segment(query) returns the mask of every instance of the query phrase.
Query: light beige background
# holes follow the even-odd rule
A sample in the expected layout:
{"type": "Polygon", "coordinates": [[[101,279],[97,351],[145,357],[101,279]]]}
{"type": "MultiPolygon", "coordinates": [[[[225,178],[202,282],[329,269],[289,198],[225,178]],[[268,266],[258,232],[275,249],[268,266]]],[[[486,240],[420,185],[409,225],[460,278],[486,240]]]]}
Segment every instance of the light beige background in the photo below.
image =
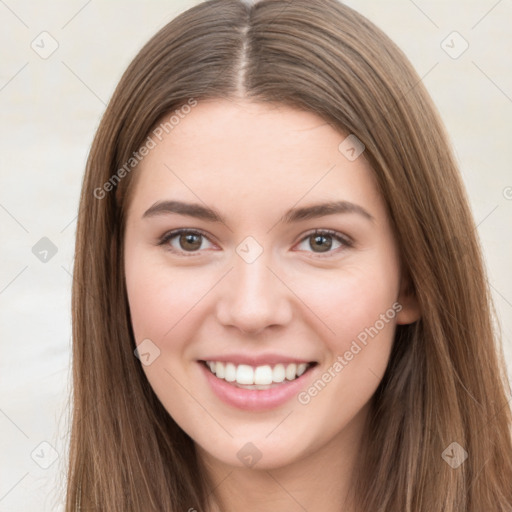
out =
{"type": "MultiPolygon", "coordinates": [[[[69,390],[70,350],[70,277],[79,190],[88,149],[102,113],[124,69],[144,42],[175,15],[199,2],[183,0],[178,1],[62,0],[54,1],[0,0],[0,110],[1,116],[0,163],[0,228],[2,263],[0,267],[1,387],[0,410],[0,508],[1,512],[62,511],[60,493],[63,486],[67,446],[66,401],[69,390]],[[56,245],[58,252],[45,264],[35,257],[31,248],[44,236],[56,245]],[[59,46],[49,58],[42,59],[30,44],[51,48],[51,39],[40,32],[47,31],[59,46]],[[52,445],[57,460],[47,470],[40,466],[52,461],[52,445]]],[[[353,0],[345,2],[371,19],[395,40],[412,61],[434,99],[448,128],[469,194],[489,270],[489,277],[503,330],[508,365],[512,370],[512,241],[512,146],[511,142],[512,96],[512,5],[511,1],[479,0],[462,1],[396,0],[385,1],[353,0]],[[457,31],[470,46],[457,60],[442,49],[442,40],[454,56],[465,42],[452,32],[457,31]]]]}

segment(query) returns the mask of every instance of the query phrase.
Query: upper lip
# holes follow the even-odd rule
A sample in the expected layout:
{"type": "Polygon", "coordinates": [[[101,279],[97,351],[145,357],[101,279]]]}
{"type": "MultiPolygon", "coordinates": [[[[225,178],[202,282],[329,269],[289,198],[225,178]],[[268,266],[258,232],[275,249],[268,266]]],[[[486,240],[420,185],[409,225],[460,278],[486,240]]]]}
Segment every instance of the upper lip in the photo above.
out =
{"type": "Polygon", "coordinates": [[[291,364],[312,363],[316,361],[296,358],[284,355],[276,354],[262,354],[258,355],[238,354],[225,354],[223,355],[214,355],[203,358],[201,361],[211,361],[230,362],[237,365],[242,364],[253,366],[273,365],[281,363],[282,364],[291,364]]]}

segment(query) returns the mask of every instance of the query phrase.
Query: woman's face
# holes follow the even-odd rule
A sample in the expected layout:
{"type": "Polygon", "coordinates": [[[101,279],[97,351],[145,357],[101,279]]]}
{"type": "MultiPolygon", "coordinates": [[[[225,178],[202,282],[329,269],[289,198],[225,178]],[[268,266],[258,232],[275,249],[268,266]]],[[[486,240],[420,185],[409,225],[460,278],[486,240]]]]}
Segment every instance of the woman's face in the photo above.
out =
{"type": "Polygon", "coordinates": [[[347,440],[354,445],[366,417],[370,400],[386,369],[397,323],[410,323],[418,318],[416,303],[402,294],[399,259],[390,223],[370,168],[356,140],[337,131],[313,113],[261,104],[220,100],[199,103],[171,129],[158,131],[154,146],[139,164],[124,237],[126,282],[135,340],[147,379],[165,408],[206,457],[230,466],[280,467],[347,440]],[[247,389],[253,379],[262,389],[247,389]],[[203,361],[210,361],[216,377],[203,361]]]}

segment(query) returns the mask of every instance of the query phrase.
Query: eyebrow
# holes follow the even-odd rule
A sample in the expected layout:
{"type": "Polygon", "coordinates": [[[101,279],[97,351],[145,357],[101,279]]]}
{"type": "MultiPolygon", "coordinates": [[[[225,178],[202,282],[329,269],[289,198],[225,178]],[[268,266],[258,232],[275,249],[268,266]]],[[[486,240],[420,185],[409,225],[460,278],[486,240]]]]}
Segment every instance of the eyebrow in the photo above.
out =
{"type": "MultiPolygon", "coordinates": [[[[368,220],[373,222],[375,219],[369,212],[362,207],[349,201],[342,200],[340,201],[329,202],[298,208],[293,208],[287,211],[279,221],[288,224],[329,215],[353,213],[358,214],[368,220]]],[[[196,203],[189,203],[173,200],[157,201],[143,214],[143,218],[166,214],[178,214],[192,217],[215,223],[221,223],[226,224],[224,217],[213,209],[196,203]]]]}

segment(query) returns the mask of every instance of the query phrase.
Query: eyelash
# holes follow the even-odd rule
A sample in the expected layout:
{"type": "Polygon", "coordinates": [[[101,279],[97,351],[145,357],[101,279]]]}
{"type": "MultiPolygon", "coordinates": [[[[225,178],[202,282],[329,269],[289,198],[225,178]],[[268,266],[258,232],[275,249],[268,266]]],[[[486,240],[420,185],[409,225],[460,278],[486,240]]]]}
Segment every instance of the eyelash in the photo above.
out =
{"type": "MultiPolygon", "coordinates": [[[[335,231],[326,229],[317,229],[305,234],[298,243],[304,242],[302,241],[313,236],[330,236],[347,248],[353,247],[353,242],[347,237],[335,231]]],[[[183,233],[197,235],[201,236],[209,240],[209,237],[202,230],[184,228],[180,228],[166,233],[160,238],[157,245],[160,246],[164,246],[173,238],[183,233]]],[[[177,250],[168,245],[165,249],[176,254],[182,255],[186,257],[193,257],[198,255],[200,251],[190,252],[177,250]]],[[[338,253],[341,247],[335,250],[330,250],[325,253],[312,253],[321,258],[325,257],[329,257],[333,254],[338,253]]]]}

